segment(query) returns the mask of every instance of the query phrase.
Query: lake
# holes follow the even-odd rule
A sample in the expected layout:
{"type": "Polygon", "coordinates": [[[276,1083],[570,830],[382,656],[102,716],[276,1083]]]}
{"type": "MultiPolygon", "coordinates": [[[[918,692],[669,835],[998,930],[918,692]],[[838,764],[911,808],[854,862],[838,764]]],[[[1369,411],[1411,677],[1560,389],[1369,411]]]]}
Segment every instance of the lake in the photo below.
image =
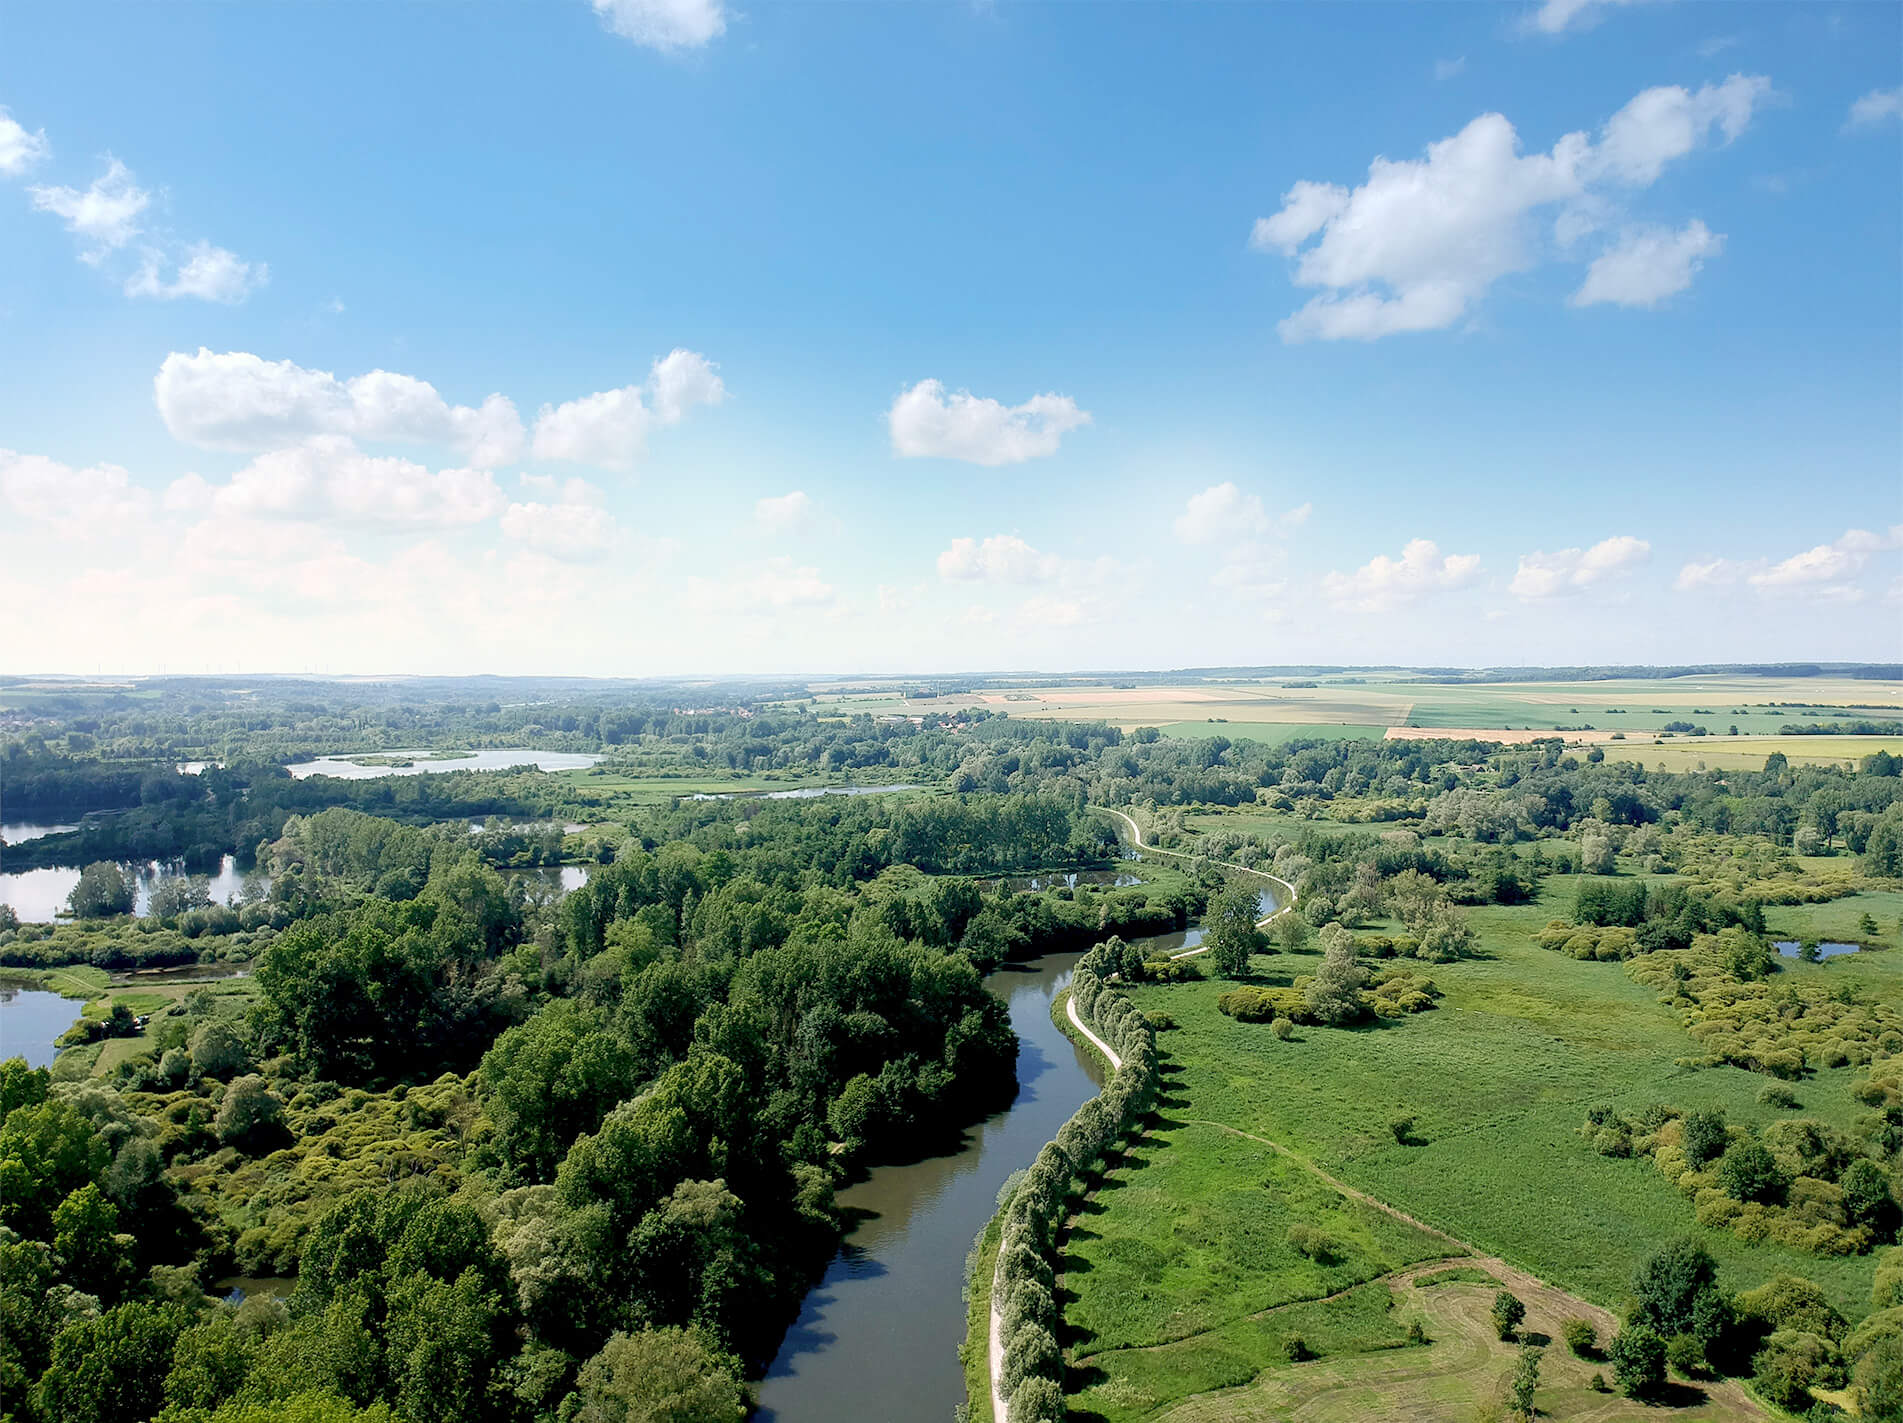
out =
{"type": "Polygon", "coordinates": [[[0,840],[9,845],[16,845],[51,834],[69,832],[80,828],[75,824],[44,824],[21,821],[0,822],[0,840]]]}
{"type": "MultiPolygon", "coordinates": [[[[1859,944],[1835,941],[1821,941],[1818,945],[1818,955],[1820,959],[1860,952],[1859,944]]],[[[1795,940],[1775,940],[1774,945],[1780,955],[1789,958],[1798,958],[1800,951],[1800,942],[1795,940]]]]}
{"type": "MultiPolygon", "coordinates": [[[[57,866],[0,874],[0,903],[11,907],[22,922],[52,922],[64,911],[69,895],[81,876],[79,867],[57,866]]],[[[161,883],[188,875],[182,861],[131,863],[130,867],[137,878],[134,914],[147,914],[153,890],[161,883]]],[[[238,870],[234,856],[225,855],[217,874],[208,878],[212,902],[222,904],[243,890],[248,876],[238,870]]],[[[269,876],[258,876],[260,891],[269,887],[269,876]]]]}
{"type": "Polygon", "coordinates": [[[408,766],[352,764],[351,757],[422,757],[433,754],[427,750],[412,749],[383,752],[357,752],[318,758],[286,767],[292,776],[300,779],[320,774],[350,781],[462,770],[493,771],[527,764],[549,772],[586,769],[602,761],[601,755],[506,748],[480,750],[444,760],[415,760],[408,766]]]}

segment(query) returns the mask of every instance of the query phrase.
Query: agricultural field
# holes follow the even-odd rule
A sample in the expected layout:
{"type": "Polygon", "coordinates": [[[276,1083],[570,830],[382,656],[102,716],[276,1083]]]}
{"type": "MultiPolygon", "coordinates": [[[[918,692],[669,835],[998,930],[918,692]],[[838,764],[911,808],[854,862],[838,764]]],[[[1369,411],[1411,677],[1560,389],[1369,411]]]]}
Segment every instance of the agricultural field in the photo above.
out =
{"type": "Polygon", "coordinates": [[[1681,773],[1699,770],[1762,770],[1770,753],[1782,753],[1792,765],[1854,765],[1879,751],[1903,756],[1903,737],[1835,736],[1715,736],[1679,737],[1597,743],[1608,760],[1640,763],[1649,768],[1681,773]]]}
{"type": "MultiPolygon", "coordinates": [[[[1726,1287],[1744,1290],[1782,1273],[1813,1278],[1852,1321],[1869,1313],[1874,1256],[1823,1257],[1696,1227],[1691,1206],[1647,1161],[1598,1156],[1578,1134],[1590,1105],[1723,1107],[1731,1123],[1760,1128],[1781,1115],[1758,1099],[1769,1078],[1736,1068],[1680,1067],[1698,1048],[1673,1011],[1616,962],[1582,962],[1537,947],[1533,934],[1570,910],[1577,879],[1551,876],[1536,904],[1467,910],[1479,942],[1472,958],[1427,969],[1444,994],[1435,1010],[1355,1028],[1299,1027],[1290,1041],[1216,1010],[1224,980],[1127,987],[1138,1006],[1174,1021],[1157,1039],[1168,1087],[1155,1128],[1135,1144],[1077,1216],[1064,1283],[1075,1408],[1103,1420],[1401,1416],[1468,1420],[1477,1403],[1496,1401],[1514,1358],[1486,1323],[1490,1288],[1409,1285],[1407,1266],[1468,1247],[1526,1285],[1532,1327],[1553,1335],[1557,1318],[1584,1312],[1609,1330],[1639,1264],[1670,1237],[1692,1232],[1717,1260],[1726,1287]],[[1412,1217],[1419,1231],[1346,1200],[1328,1178],[1412,1217]],[[1296,1252],[1294,1226],[1328,1237],[1327,1267],[1296,1252]],[[1319,1359],[1287,1363],[1283,1342],[1296,1331],[1319,1359]],[[1431,1346],[1408,1345],[1403,1330],[1420,1320],[1431,1346]],[[1403,1145],[1391,1123],[1413,1117],[1403,1145]]],[[[1847,936],[1868,912],[1894,944],[1903,894],[1884,892],[1770,911],[1774,934],[1847,936]]],[[[1596,1368],[1551,1347],[1540,1405],[1555,1417],[1644,1418],[1639,1405],[1586,1388],[1596,1368]]],[[[1789,983],[1819,979],[1891,1003],[1903,998],[1903,952],[1873,952],[1785,968],[1789,983]]],[[[1856,1069],[1821,1070],[1795,1085],[1804,1115],[1846,1128],[1864,1108],[1851,1094],[1856,1069]]],[[[1769,1417],[1733,1384],[1710,1384],[1682,1397],[1681,1418],[1769,1417]]],[[[1315,954],[1256,956],[1250,981],[1277,988],[1315,970],[1315,954]]]]}
{"type": "MultiPolygon", "coordinates": [[[[1893,752],[1903,747],[1903,683],[1860,679],[1711,676],[1571,682],[1443,684],[1405,675],[1392,676],[1189,680],[1171,685],[985,685],[978,690],[931,698],[905,698],[900,687],[815,688],[812,709],[820,715],[941,715],[976,706],[1015,717],[1104,721],[1128,729],[1147,724],[1177,736],[1252,736],[1275,743],[1298,737],[1378,735],[1393,727],[1479,735],[1488,731],[1579,732],[1579,740],[1602,741],[1614,731],[1645,738],[1674,721],[1706,726],[1713,737],[1726,737],[1734,725],[1742,738],[1772,736],[1789,723],[1868,721],[1895,723],[1899,736],[1881,739],[1893,752]]],[[[1790,755],[1830,760],[1870,754],[1876,745],[1852,749],[1849,737],[1805,738],[1790,755]]],[[[1761,766],[1764,754],[1784,746],[1737,748],[1737,766],[1761,766]]]]}

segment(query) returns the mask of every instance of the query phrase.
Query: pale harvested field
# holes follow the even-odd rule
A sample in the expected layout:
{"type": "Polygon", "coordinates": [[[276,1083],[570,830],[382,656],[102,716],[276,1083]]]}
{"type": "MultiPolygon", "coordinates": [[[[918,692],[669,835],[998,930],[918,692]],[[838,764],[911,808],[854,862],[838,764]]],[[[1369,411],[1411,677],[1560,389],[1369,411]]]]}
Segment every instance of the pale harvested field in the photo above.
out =
{"type": "Polygon", "coordinates": [[[1654,768],[1662,765],[1669,771],[1695,771],[1701,763],[1708,770],[1762,770],[1769,753],[1782,752],[1792,764],[1812,765],[1855,764],[1880,750],[1903,757],[1903,737],[1816,736],[1780,737],[1711,736],[1699,738],[1675,738],[1655,743],[1650,739],[1603,743],[1602,748],[1609,760],[1632,761],[1654,768]]]}

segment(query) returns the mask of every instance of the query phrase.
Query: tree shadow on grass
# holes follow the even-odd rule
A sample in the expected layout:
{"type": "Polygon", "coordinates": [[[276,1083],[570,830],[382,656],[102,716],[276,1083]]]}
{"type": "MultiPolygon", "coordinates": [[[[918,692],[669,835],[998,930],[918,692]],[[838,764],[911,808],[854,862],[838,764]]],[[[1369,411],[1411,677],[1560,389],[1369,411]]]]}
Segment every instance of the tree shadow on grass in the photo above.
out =
{"type": "Polygon", "coordinates": [[[1663,1408],[1685,1409],[1699,1406],[1709,1402],[1710,1395],[1704,1388],[1674,1380],[1669,1380],[1648,1398],[1648,1402],[1663,1408]]]}

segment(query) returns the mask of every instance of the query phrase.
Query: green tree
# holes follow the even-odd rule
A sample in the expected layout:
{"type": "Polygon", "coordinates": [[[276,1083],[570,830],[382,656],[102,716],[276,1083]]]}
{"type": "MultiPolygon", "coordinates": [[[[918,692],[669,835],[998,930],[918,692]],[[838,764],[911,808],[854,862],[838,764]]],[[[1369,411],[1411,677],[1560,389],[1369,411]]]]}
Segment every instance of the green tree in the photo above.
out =
{"type": "Polygon", "coordinates": [[[608,1111],[631,1095],[641,1079],[634,1054],[624,1042],[579,1004],[558,999],[522,1025],[505,1031],[481,1062],[482,1096],[497,1127],[499,1150],[524,1178],[531,1180],[551,1180],[556,1166],[577,1136],[597,1130],[608,1111]]]}
{"type": "Polygon", "coordinates": [[[1525,1316],[1526,1310],[1523,1302],[1509,1291],[1500,1289],[1495,1295],[1490,1312],[1492,1321],[1501,1340],[1511,1339],[1525,1316]]]}
{"type": "Polygon", "coordinates": [[[133,1275],[133,1240],[117,1232],[118,1212],[96,1184],[90,1183],[69,1195],[53,1212],[53,1253],[63,1278],[74,1287],[107,1301],[116,1299],[133,1275]]]}
{"type": "Polygon", "coordinates": [[[1716,1264],[1708,1251],[1689,1236],[1676,1237],[1642,1263],[1634,1278],[1635,1320],[1662,1337],[1690,1331],[1698,1298],[1704,1292],[1715,1288],[1716,1264]]]}
{"type": "Polygon", "coordinates": [[[1246,974],[1250,956],[1262,950],[1263,936],[1257,927],[1259,915],[1259,893],[1250,885],[1235,883],[1226,887],[1211,899],[1204,921],[1205,934],[1217,972],[1226,977],[1237,978],[1246,974]]]}
{"type": "Polygon", "coordinates": [[[1667,1361],[1665,1339],[1643,1323],[1629,1323],[1616,1333],[1607,1348],[1607,1355],[1613,1369],[1615,1381],[1624,1393],[1633,1398],[1645,1398],[1655,1394],[1665,1381],[1667,1361]]]}
{"type": "Polygon", "coordinates": [[[1724,1153],[1717,1166],[1719,1181],[1727,1193],[1740,1202],[1775,1202],[1782,1198],[1788,1185],[1788,1180],[1769,1150],[1757,1141],[1742,1141],[1734,1144],[1724,1153]]]}
{"type": "Polygon", "coordinates": [[[157,1390],[169,1372],[174,1345],[185,1324],[185,1314],[175,1306],[125,1303],[97,1317],[78,1319],[62,1328],[53,1342],[50,1364],[35,1388],[35,1399],[46,1423],[142,1423],[153,1414],[157,1390]]]}
{"type": "Polygon", "coordinates": [[[583,1366],[577,1382],[575,1423],[740,1423],[748,1409],[738,1365],[698,1330],[665,1327],[612,1335],[603,1349],[583,1366]]]}
{"type": "Polygon", "coordinates": [[[212,1018],[199,1025],[190,1038],[191,1069],[199,1076],[228,1081],[248,1067],[248,1055],[243,1037],[235,1025],[221,1018],[212,1018]]]}
{"type": "Polygon", "coordinates": [[[135,905],[135,886],[131,876],[116,863],[109,861],[99,861],[86,865],[68,898],[68,912],[75,918],[88,919],[130,914],[135,905]]]}
{"type": "Polygon", "coordinates": [[[1535,1395],[1538,1387],[1543,1350],[1529,1345],[1520,1350],[1510,1388],[1514,1411],[1524,1423],[1528,1423],[1535,1417],[1535,1395]]]}
{"type": "Polygon", "coordinates": [[[263,1077],[253,1074],[236,1078],[226,1087],[213,1127],[222,1143],[244,1147],[254,1146],[268,1139],[279,1125],[283,1112],[283,1103],[271,1090],[263,1077]]]}
{"type": "Polygon", "coordinates": [[[1353,937],[1342,930],[1338,936],[1325,939],[1327,946],[1323,962],[1304,987],[1304,1000],[1310,1014],[1319,1022],[1333,1026],[1357,1021],[1367,1013],[1360,992],[1368,977],[1356,960],[1353,937]]]}

